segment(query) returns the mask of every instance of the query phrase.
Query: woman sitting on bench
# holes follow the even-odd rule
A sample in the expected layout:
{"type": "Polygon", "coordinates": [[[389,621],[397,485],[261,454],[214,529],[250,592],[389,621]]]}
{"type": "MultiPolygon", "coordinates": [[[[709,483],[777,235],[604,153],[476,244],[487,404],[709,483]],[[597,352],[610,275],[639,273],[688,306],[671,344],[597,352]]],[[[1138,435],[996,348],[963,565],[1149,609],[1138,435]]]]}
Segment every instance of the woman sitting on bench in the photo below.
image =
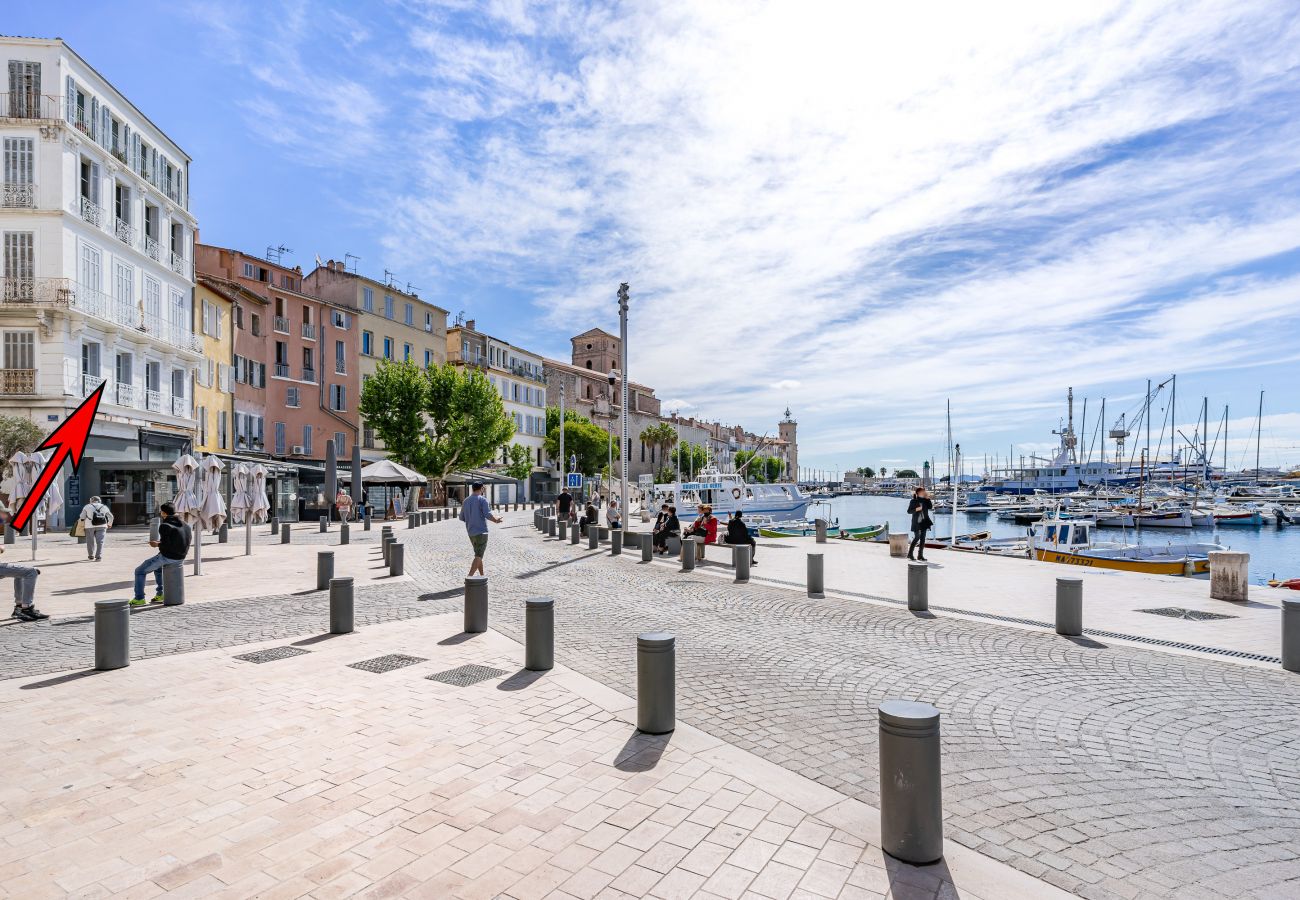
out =
{"type": "Polygon", "coordinates": [[[662,519],[662,523],[653,532],[652,542],[655,552],[662,555],[668,553],[667,544],[669,538],[680,534],[680,524],[676,514],[676,507],[667,505],[667,513],[662,519]]]}

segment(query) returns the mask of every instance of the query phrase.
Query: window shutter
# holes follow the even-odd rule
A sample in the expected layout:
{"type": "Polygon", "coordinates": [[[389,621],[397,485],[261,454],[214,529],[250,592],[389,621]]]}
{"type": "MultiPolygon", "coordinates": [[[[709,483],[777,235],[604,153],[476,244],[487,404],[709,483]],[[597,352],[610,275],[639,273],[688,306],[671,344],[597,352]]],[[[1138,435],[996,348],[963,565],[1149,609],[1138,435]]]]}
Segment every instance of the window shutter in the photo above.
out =
{"type": "Polygon", "coordinates": [[[100,167],[98,163],[91,163],[91,201],[95,206],[100,206],[100,198],[101,182],[100,167]]]}
{"type": "Polygon", "coordinates": [[[96,97],[92,97],[90,103],[90,121],[89,123],[91,141],[99,142],[98,134],[99,132],[99,103],[96,97]]]}
{"type": "Polygon", "coordinates": [[[131,159],[130,151],[133,135],[129,126],[124,123],[121,130],[122,138],[122,145],[121,149],[123,153],[127,158],[129,167],[131,159]]]}
{"type": "Polygon", "coordinates": [[[141,144],[139,134],[135,132],[132,136],[130,152],[130,164],[133,172],[138,174],[140,170],[140,150],[141,144]]]}
{"type": "Polygon", "coordinates": [[[75,123],[75,99],[76,91],[74,78],[70,75],[66,76],[65,113],[66,121],[70,124],[75,123]]]}
{"type": "Polygon", "coordinates": [[[150,180],[157,187],[159,178],[159,168],[157,148],[150,148],[150,153],[151,159],[149,168],[152,174],[150,180]]]}
{"type": "Polygon", "coordinates": [[[112,117],[110,109],[105,104],[101,104],[101,111],[100,144],[106,148],[111,148],[111,121],[112,117]]]}

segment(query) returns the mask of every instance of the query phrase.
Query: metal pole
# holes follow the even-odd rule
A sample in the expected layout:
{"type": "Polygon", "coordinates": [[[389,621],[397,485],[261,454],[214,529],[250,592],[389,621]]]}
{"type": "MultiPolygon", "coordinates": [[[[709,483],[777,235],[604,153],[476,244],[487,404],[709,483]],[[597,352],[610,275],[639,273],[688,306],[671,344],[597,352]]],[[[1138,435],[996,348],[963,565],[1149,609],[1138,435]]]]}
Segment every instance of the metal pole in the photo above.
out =
{"type": "Polygon", "coordinates": [[[566,399],[564,378],[561,372],[560,377],[559,412],[560,410],[559,435],[559,467],[561,474],[561,490],[564,490],[567,484],[567,458],[565,454],[565,403],[566,399]]]}
{"type": "Polygon", "coordinates": [[[622,424],[622,435],[620,447],[620,454],[622,458],[620,500],[624,525],[630,517],[629,496],[628,462],[630,442],[629,431],[629,395],[627,338],[628,330],[628,303],[629,285],[624,283],[619,287],[620,329],[620,357],[622,424]]]}

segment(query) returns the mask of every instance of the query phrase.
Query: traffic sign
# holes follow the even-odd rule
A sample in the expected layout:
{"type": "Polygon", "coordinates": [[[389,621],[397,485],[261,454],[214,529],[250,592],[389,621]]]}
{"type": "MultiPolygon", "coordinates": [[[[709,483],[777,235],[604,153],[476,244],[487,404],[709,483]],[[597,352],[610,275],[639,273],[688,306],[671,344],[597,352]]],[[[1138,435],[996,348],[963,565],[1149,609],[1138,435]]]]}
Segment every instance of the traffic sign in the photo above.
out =
{"type": "Polygon", "coordinates": [[[568,473],[566,476],[566,488],[582,488],[582,475],[579,473],[568,473]]]}

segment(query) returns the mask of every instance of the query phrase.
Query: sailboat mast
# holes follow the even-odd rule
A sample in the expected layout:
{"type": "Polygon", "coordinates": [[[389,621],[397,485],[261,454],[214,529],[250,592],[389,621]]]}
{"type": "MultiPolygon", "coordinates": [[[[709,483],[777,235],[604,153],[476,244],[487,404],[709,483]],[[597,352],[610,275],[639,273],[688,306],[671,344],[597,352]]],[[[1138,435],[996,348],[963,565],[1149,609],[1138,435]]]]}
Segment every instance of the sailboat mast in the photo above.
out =
{"type": "Polygon", "coordinates": [[[1171,449],[1170,470],[1170,483],[1173,484],[1175,472],[1174,469],[1176,449],[1175,451],[1176,423],[1176,373],[1171,378],[1170,427],[1170,445],[1171,449]]]}
{"type": "Polygon", "coordinates": [[[1264,391],[1261,390],[1260,395],[1256,430],[1257,434],[1257,445],[1255,475],[1257,485],[1260,478],[1260,456],[1262,437],[1262,417],[1264,398],[1264,391]]]}
{"type": "MultiPolygon", "coordinates": [[[[1151,380],[1147,379],[1147,388],[1146,401],[1144,405],[1146,418],[1146,446],[1143,454],[1149,455],[1151,443],[1151,380]]],[[[1145,479],[1145,473],[1140,476],[1144,482],[1145,479]]],[[[1145,471],[1143,466],[1143,473],[1145,471]]]]}
{"type": "Polygon", "coordinates": [[[1203,397],[1203,413],[1202,418],[1203,422],[1202,435],[1202,480],[1208,487],[1209,477],[1208,442],[1208,397],[1203,397]]]}

